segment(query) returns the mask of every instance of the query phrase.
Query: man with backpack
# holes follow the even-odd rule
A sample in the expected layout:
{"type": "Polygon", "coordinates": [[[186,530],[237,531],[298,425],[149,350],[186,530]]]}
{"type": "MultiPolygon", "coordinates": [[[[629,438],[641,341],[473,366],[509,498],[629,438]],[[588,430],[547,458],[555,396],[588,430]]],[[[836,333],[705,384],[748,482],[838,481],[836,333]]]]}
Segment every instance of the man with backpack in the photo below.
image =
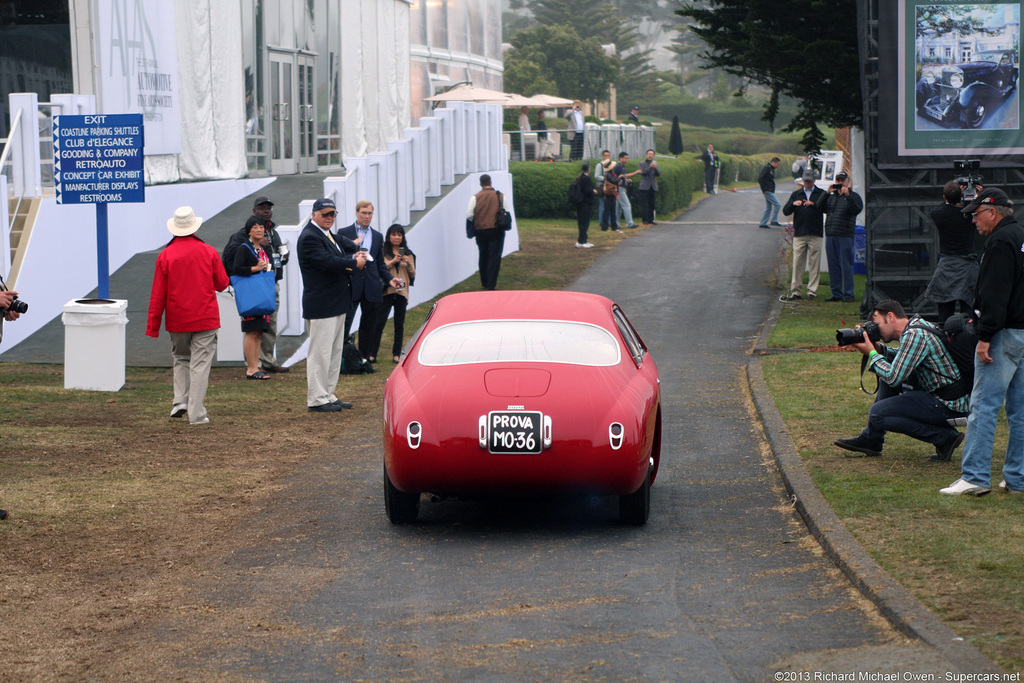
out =
{"type": "Polygon", "coordinates": [[[1000,489],[1007,493],[1024,493],[1024,250],[1024,229],[1013,217],[1013,203],[1001,189],[985,188],[961,212],[970,215],[979,234],[988,238],[980,265],[974,304],[978,316],[975,373],[971,397],[972,409],[968,422],[960,478],[939,492],[948,495],[983,495],[990,492],[992,455],[997,417],[1004,403],[1009,431],[1000,489]]]}
{"type": "Polygon", "coordinates": [[[897,348],[874,344],[865,331],[862,340],[852,346],[866,356],[866,367],[878,376],[878,393],[870,410],[866,428],[856,437],[836,440],[834,444],[857,455],[851,457],[880,456],[886,432],[901,433],[935,445],[936,453],[929,458],[934,461],[947,461],[964,438],[963,434],[948,424],[948,420],[966,415],[969,410],[970,384],[961,380],[960,369],[945,344],[943,331],[916,316],[910,320],[899,301],[887,300],[879,303],[871,312],[871,319],[878,327],[881,342],[900,341],[897,348]]]}

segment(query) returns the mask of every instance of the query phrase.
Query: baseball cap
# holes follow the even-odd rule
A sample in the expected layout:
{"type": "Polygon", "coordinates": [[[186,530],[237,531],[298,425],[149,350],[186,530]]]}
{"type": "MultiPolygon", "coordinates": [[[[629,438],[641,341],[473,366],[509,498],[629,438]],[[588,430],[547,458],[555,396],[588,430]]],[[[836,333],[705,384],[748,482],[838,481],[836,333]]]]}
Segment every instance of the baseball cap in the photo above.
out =
{"type": "Polygon", "coordinates": [[[835,179],[837,181],[842,181],[847,179],[848,178],[848,174],[844,172],[839,172],[841,173],[836,174],[835,179]]]}
{"type": "Polygon", "coordinates": [[[1005,192],[997,188],[986,188],[978,194],[976,198],[969,204],[962,209],[961,213],[966,214],[972,213],[980,207],[997,206],[1014,206],[1013,201],[1009,199],[1005,192]]]}
{"type": "Polygon", "coordinates": [[[262,204],[268,204],[272,206],[275,204],[266,196],[261,195],[256,198],[254,202],[253,207],[254,209],[262,204]]]}
{"type": "Polygon", "coordinates": [[[317,212],[327,208],[334,209],[336,210],[335,204],[333,200],[329,198],[322,198],[316,200],[313,205],[313,212],[317,212]]]}
{"type": "Polygon", "coordinates": [[[805,170],[802,176],[802,180],[812,180],[812,181],[816,179],[814,172],[811,170],[805,170]]]}

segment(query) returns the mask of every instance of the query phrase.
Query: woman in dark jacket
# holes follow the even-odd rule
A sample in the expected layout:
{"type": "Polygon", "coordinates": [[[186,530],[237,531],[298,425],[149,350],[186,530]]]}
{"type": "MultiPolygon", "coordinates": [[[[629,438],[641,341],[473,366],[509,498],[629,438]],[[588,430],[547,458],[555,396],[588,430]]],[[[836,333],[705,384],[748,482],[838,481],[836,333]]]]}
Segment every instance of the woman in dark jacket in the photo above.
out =
{"type": "Polygon", "coordinates": [[[578,248],[591,248],[595,246],[586,240],[594,204],[595,189],[589,174],[590,168],[589,163],[585,162],[581,166],[581,172],[576,181],[582,201],[576,204],[576,208],[578,227],[578,239],[575,245],[578,248]]]}
{"type": "MultiPolygon", "coordinates": [[[[230,274],[247,277],[259,272],[272,270],[272,265],[266,252],[260,243],[265,233],[264,224],[255,216],[250,216],[244,227],[249,239],[235,250],[233,266],[230,274]]],[[[269,329],[269,315],[241,317],[241,328],[244,334],[244,353],[247,367],[246,378],[252,380],[269,380],[270,376],[259,369],[259,356],[262,333],[269,329]]]]}

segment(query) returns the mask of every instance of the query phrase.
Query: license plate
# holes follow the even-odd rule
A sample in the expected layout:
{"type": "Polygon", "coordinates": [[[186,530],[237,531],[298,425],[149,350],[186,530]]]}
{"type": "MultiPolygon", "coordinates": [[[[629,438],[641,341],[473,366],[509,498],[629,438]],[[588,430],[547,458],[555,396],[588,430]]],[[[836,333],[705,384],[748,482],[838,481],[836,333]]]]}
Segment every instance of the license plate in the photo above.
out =
{"type": "Polygon", "coordinates": [[[543,425],[543,415],[539,412],[513,411],[491,411],[487,417],[487,448],[490,453],[501,454],[540,454],[543,449],[542,429],[543,425]]]}

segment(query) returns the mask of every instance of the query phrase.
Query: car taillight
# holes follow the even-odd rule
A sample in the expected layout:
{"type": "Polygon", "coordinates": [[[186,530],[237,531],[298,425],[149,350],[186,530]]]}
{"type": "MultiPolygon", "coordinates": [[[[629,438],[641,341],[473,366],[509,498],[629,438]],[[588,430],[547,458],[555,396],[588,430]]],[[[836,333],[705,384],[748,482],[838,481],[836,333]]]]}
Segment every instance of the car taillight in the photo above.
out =
{"type": "Polygon", "coordinates": [[[622,425],[616,422],[611,424],[609,427],[609,434],[610,444],[613,450],[617,450],[621,448],[624,438],[624,429],[622,425]]]}
{"type": "Polygon", "coordinates": [[[415,449],[419,447],[422,435],[422,428],[419,422],[410,422],[407,428],[407,441],[410,448],[415,449]]]}

